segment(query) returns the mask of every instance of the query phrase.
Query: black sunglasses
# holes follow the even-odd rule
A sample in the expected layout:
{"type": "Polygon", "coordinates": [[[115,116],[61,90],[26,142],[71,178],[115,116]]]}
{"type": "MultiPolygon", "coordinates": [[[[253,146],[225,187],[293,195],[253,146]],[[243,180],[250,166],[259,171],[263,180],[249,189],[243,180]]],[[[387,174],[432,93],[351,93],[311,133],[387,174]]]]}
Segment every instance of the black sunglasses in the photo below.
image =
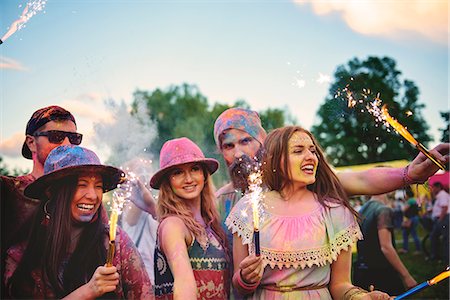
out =
{"type": "Polygon", "coordinates": [[[71,144],[78,145],[81,143],[82,139],[82,134],[73,132],[69,132],[56,130],[49,130],[51,131],[36,132],[32,135],[36,137],[41,136],[47,136],[48,139],[50,143],[57,144],[61,144],[67,136],[71,144]]]}

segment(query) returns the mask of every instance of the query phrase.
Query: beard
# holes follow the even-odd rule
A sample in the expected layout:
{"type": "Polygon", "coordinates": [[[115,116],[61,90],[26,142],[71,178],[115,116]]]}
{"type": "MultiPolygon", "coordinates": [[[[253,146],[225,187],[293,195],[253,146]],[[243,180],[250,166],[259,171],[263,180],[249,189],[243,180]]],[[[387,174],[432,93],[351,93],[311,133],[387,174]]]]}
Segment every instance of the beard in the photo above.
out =
{"type": "Polygon", "coordinates": [[[228,167],[229,174],[232,182],[235,189],[239,189],[242,193],[243,192],[247,191],[249,186],[248,179],[249,175],[257,170],[259,170],[262,163],[263,153],[262,146],[257,152],[254,158],[252,158],[245,154],[240,157],[235,159],[228,167]]]}

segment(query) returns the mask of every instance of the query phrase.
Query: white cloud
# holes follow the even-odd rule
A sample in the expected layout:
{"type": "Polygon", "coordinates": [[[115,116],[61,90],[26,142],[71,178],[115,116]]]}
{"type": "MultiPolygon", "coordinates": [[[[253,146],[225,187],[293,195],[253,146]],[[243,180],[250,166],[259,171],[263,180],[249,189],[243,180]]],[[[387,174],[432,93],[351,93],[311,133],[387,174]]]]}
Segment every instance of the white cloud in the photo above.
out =
{"type": "Polygon", "coordinates": [[[26,71],[29,70],[25,67],[19,62],[11,58],[4,57],[0,57],[0,69],[7,69],[19,71],[26,71]]]}
{"type": "Polygon", "coordinates": [[[334,12],[338,13],[351,29],[359,33],[366,35],[372,35],[385,36],[391,38],[412,38],[419,34],[435,42],[443,44],[447,44],[449,31],[448,24],[448,0],[410,0],[406,1],[396,0],[390,0],[382,1],[376,0],[354,1],[333,1],[294,1],[297,5],[310,4],[317,15],[326,15],[334,12]]]}
{"type": "Polygon", "coordinates": [[[23,132],[21,133],[18,132],[14,134],[9,138],[5,140],[0,141],[0,152],[4,155],[6,155],[12,157],[21,157],[21,152],[23,141],[24,143],[25,136],[23,132]]]}

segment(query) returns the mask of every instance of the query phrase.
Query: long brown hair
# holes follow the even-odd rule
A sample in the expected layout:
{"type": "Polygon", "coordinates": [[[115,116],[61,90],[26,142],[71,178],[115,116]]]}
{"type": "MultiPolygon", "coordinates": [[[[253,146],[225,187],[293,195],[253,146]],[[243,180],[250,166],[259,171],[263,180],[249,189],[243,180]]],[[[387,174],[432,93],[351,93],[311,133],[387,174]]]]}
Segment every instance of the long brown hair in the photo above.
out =
{"type": "MultiPolygon", "coordinates": [[[[105,237],[107,232],[105,226],[102,222],[102,205],[98,208],[97,215],[91,222],[85,225],[76,247],[66,264],[70,245],[71,221],[71,202],[76,189],[78,176],[70,176],[54,183],[49,189],[48,199],[45,195],[35,213],[34,220],[29,232],[26,248],[22,259],[8,284],[9,291],[14,298],[31,297],[34,283],[30,273],[34,270],[41,270],[44,287],[48,284],[57,298],[62,298],[89,281],[98,266],[103,265],[106,259],[105,237]],[[64,266],[62,279],[60,275],[60,266],[64,266]],[[46,225],[46,214],[50,215],[50,221],[46,225]]],[[[101,298],[115,298],[115,293],[106,293],[101,298]]]]}
{"type": "MultiPolygon", "coordinates": [[[[175,194],[172,189],[169,182],[168,177],[166,177],[161,183],[157,206],[158,217],[160,222],[170,216],[176,216],[180,218],[194,236],[200,243],[206,236],[205,228],[200,223],[196,221],[192,212],[186,202],[175,194]]],[[[201,163],[205,179],[205,185],[200,195],[201,199],[201,214],[206,223],[212,230],[225,250],[226,255],[228,260],[230,258],[229,254],[228,245],[225,233],[220,223],[219,215],[216,206],[216,200],[214,192],[214,187],[211,176],[206,170],[205,166],[201,163]]]]}
{"type": "Polygon", "coordinates": [[[276,129],[269,133],[265,141],[265,149],[266,151],[263,166],[263,178],[265,185],[271,190],[280,191],[291,184],[288,156],[288,142],[295,132],[302,132],[308,135],[311,139],[316,148],[316,155],[318,159],[318,163],[315,182],[307,186],[307,189],[315,193],[320,204],[324,206],[328,206],[325,201],[332,201],[344,205],[358,218],[358,213],[352,208],[342,185],[326,159],[324,152],[312,134],[307,130],[298,126],[287,126],[276,129]]]}

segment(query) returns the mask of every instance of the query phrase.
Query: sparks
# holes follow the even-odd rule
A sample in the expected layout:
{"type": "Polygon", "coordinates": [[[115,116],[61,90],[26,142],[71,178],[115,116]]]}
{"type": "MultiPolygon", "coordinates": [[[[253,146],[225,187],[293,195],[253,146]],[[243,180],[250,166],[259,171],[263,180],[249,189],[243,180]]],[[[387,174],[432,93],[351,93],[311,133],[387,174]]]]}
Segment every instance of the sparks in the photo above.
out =
{"type": "Polygon", "coordinates": [[[13,22],[10,26],[8,31],[6,33],[1,39],[2,42],[6,41],[11,35],[25,27],[27,22],[35,15],[39,12],[43,10],[46,4],[47,0],[32,0],[34,1],[29,1],[26,5],[19,18],[13,22]]]}

